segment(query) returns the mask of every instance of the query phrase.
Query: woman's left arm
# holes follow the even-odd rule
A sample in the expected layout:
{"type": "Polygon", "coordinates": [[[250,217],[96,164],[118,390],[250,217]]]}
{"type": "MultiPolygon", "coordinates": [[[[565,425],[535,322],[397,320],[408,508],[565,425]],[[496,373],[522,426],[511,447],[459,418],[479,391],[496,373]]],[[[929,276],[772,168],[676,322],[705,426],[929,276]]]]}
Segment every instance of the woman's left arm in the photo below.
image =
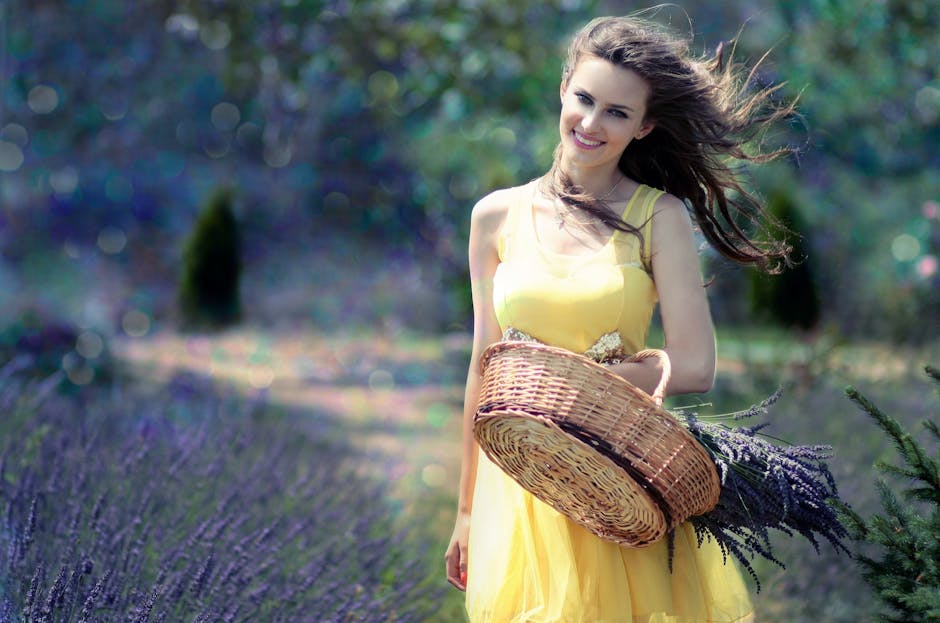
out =
{"type": "MultiPolygon", "coordinates": [[[[705,290],[690,217],[683,203],[673,196],[666,194],[657,201],[652,218],[651,247],[653,277],[656,285],[665,340],[664,349],[670,357],[672,373],[667,390],[667,394],[700,393],[708,391],[714,382],[716,359],[715,334],[705,290]]],[[[654,357],[638,363],[626,363],[613,366],[612,370],[651,394],[660,378],[660,365],[654,357]]]]}

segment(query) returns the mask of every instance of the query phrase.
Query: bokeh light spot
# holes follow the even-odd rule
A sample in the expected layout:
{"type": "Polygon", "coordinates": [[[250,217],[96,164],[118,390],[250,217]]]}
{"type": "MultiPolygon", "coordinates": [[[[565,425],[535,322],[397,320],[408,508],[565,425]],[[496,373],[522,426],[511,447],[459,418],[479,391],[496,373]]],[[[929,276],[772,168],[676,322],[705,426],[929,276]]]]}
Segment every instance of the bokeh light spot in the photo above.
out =
{"type": "Polygon", "coordinates": [[[71,259],[81,259],[81,249],[73,240],[68,240],[63,243],[63,250],[65,255],[71,259]]]}
{"type": "Polygon", "coordinates": [[[229,131],[234,129],[238,124],[241,117],[239,109],[234,104],[227,102],[222,102],[217,104],[212,108],[211,115],[212,124],[220,131],[229,131]]]}
{"type": "Polygon", "coordinates": [[[349,208],[349,199],[347,195],[338,191],[332,191],[325,196],[323,200],[323,206],[327,212],[343,212],[349,208]]]}
{"type": "Polygon", "coordinates": [[[21,148],[24,148],[28,142],[29,137],[27,129],[22,125],[15,123],[9,123],[0,130],[0,140],[11,142],[17,145],[21,148]]]}
{"type": "Polygon", "coordinates": [[[127,312],[123,315],[121,325],[126,334],[132,337],[142,337],[149,333],[151,326],[150,317],[144,312],[135,309],[127,312]]]}
{"type": "Polygon", "coordinates": [[[69,352],[63,358],[61,367],[66,373],[68,378],[73,384],[81,386],[91,383],[94,377],[94,369],[90,367],[80,355],[75,352],[69,352]]]}
{"type": "Polygon", "coordinates": [[[302,110],[308,104],[308,95],[304,90],[291,83],[284,83],[281,89],[281,97],[285,105],[289,110],[296,111],[302,110]]]}
{"type": "Polygon", "coordinates": [[[202,146],[205,153],[211,158],[217,159],[226,156],[230,150],[231,141],[227,136],[219,134],[214,134],[205,138],[202,146]]]}
{"type": "Polygon", "coordinates": [[[86,359],[94,359],[100,356],[104,349],[104,341],[98,333],[93,331],[84,331],[77,337],[76,344],[76,350],[80,355],[86,359]]]}
{"type": "Polygon", "coordinates": [[[84,386],[89,384],[93,381],[95,372],[94,369],[86,364],[82,364],[67,371],[67,376],[72,383],[79,386],[84,386]]]}
{"type": "Polygon", "coordinates": [[[48,114],[54,111],[57,107],[59,103],[59,98],[55,89],[47,85],[38,85],[30,89],[27,98],[27,104],[32,111],[37,114],[48,114]]]}
{"type": "Polygon", "coordinates": [[[516,144],[517,138],[515,132],[509,128],[502,126],[491,129],[489,135],[490,139],[500,147],[505,148],[513,148],[516,144]]]}
{"type": "Polygon", "coordinates": [[[232,37],[231,30],[227,23],[219,20],[214,20],[203,25],[199,32],[199,38],[206,47],[212,50],[222,50],[226,48],[230,42],[232,37]]]}
{"type": "Polygon", "coordinates": [[[83,361],[82,357],[72,350],[63,356],[61,364],[61,368],[66,371],[69,371],[82,365],[83,361]]]}
{"type": "Polygon", "coordinates": [[[254,148],[260,145],[262,133],[261,129],[258,125],[248,122],[241,125],[236,132],[236,140],[239,146],[246,148],[254,148]]]}
{"type": "Polygon", "coordinates": [[[368,384],[371,390],[384,390],[393,389],[395,385],[394,377],[388,370],[378,369],[372,372],[371,372],[368,378],[368,384]]]}
{"type": "Polygon", "coordinates": [[[377,101],[386,101],[395,97],[399,90],[399,84],[397,78],[390,72],[384,70],[380,70],[371,74],[368,79],[368,90],[373,99],[377,101]]]}
{"type": "Polygon", "coordinates": [[[266,164],[273,168],[282,168],[288,165],[291,161],[293,155],[291,146],[285,144],[281,145],[277,144],[269,144],[265,146],[263,153],[263,158],[266,164]]]}
{"type": "Polygon", "coordinates": [[[932,277],[937,273],[938,267],[938,260],[936,256],[932,255],[923,255],[918,261],[916,265],[917,274],[924,279],[928,279],[932,277]]]}
{"type": "Polygon", "coordinates": [[[270,387],[276,377],[273,370],[265,366],[254,366],[249,371],[249,375],[248,379],[251,386],[256,389],[262,389],[270,387]]]}
{"type": "Polygon", "coordinates": [[[111,255],[117,254],[124,250],[127,240],[125,233],[119,228],[111,226],[105,226],[99,233],[97,239],[97,244],[100,250],[105,253],[111,255]]]}
{"type": "Polygon", "coordinates": [[[426,412],[426,419],[429,425],[436,428],[443,427],[451,416],[451,409],[446,404],[440,403],[434,403],[429,405],[426,412]]]}
{"type": "Polygon", "coordinates": [[[917,113],[921,120],[927,123],[932,123],[940,119],[940,89],[932,86],[926,86],[918,90],[915,97],[915,106],[917,113]]]}
{"type": "Polygon", "coordinates": [[[66,196],[71,194],[76,190],[79,180],[79,176],[77,170],[73,167],[67,166],[59,170],[52,172],[49,176],[49,183],[56,195],[61,196],[66,196]]]}
{"type": "Polygon", "coordinates": [[[14,143],[4,141],[0,141],[0,171],[11,172],[18,170],[23,163],[24,157],[23,153],[19,146],[14,143]]]}
{"type": "Polygon", "coordinates": [[[928,200],[923,203],[922,208],[922,213],[925,218],[930,219],[940,219],[940,206],[937,202],[932,200],[928,200]]]}
{"type": "Polygon", "coordinates": [[[183,13],[176,13],[167,18],[165,24],[165,28],[168,32],[179,35],[185,39],[192,40],[198,35],[199,25],[195,17],[191,15],[183,13]]]}
{"type": "Polygon", "coordinates": [[[439,464],[433,463],[423,467],[421,474],[422,480],[427,487],[436,488],[444,486],[447,480],[447,473],[445,468],[439,464]]]}
{"type": "Polygon", "coordinates": [[[103,117],[110,121],[118,121],[124,118],[128,112],[129,106],[128,98],[122,93],[109,92],[103,95],[98,103],[98,107],[103,117]]]}
{"type": "Polygon", "coordinates": [[[905,262],[914,260],[920,253],[920,243],[915,237],[909,234],[900,234],[892,240],[891,249],[892,254],[897,261],[905,262]]]}

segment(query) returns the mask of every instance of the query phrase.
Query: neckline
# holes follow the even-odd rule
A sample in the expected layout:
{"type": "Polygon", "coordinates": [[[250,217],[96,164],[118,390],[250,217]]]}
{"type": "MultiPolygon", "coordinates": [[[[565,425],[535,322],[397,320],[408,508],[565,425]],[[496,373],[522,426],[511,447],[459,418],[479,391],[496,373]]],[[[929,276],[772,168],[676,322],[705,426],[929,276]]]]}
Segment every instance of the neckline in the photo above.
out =
{"type": "MultiPolygon", "coordinates": [[[[546,248],[539,236],[534,215],[535,209],[535,199],[538,192],[538,183],[536,179],[533,184],[533,189],[528,202],[527,208],[528,228],[534,243],[542,254],[573,260],[590,260],[600,255],[608,249],[621,232],[619,229],[614,229],[608,237],[604,244],[588,253],[580,253],[574,254],[561,252],[546,248]]],[[[643,185],[640,182],[634,190],[627,202],[626,206],[621,214],[621,218],[625,219],[630,213],[643,185]]]]}

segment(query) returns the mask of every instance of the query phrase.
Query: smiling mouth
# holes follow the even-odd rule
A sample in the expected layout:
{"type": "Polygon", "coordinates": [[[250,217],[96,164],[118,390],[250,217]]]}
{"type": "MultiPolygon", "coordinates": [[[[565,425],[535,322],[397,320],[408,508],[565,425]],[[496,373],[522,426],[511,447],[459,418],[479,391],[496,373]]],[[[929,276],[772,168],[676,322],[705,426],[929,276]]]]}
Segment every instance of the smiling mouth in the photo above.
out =
{"type": "Polygon", "coordinates": [[[576,143],[583,147],[588,148],[594,148],[598,147],[603,144],[603,141],[592,140],[576,131],[572,131],[572,133],[576,143]]]}

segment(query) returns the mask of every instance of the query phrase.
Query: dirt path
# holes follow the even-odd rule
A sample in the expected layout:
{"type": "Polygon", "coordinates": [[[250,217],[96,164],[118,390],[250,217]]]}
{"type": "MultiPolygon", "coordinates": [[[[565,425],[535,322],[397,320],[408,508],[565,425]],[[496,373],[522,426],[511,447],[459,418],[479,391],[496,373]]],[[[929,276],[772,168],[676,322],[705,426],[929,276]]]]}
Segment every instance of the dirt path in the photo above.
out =
{"type": "Polygon", "coordinates": [[[453,496],[459,475],[460,415],[470,337],[458,334],[431,338],[412,335],[323,334],[312,331],[273,332],[259,329],[240,328],[217,334],[189,336],[171,332],[156,333],[143,338],[125,338],[112,345],[115,354],[136,379],[162,384],[183,373],[209,378],[213,384],[237,390],[250,399],[263,399],[271,408],[288,413],[305,415],[313,434],[326,438],[347,440],[376,460],[363,462],[362,471],[394,482],[393,492],[405,505],[428,496],[453,496]]]}

